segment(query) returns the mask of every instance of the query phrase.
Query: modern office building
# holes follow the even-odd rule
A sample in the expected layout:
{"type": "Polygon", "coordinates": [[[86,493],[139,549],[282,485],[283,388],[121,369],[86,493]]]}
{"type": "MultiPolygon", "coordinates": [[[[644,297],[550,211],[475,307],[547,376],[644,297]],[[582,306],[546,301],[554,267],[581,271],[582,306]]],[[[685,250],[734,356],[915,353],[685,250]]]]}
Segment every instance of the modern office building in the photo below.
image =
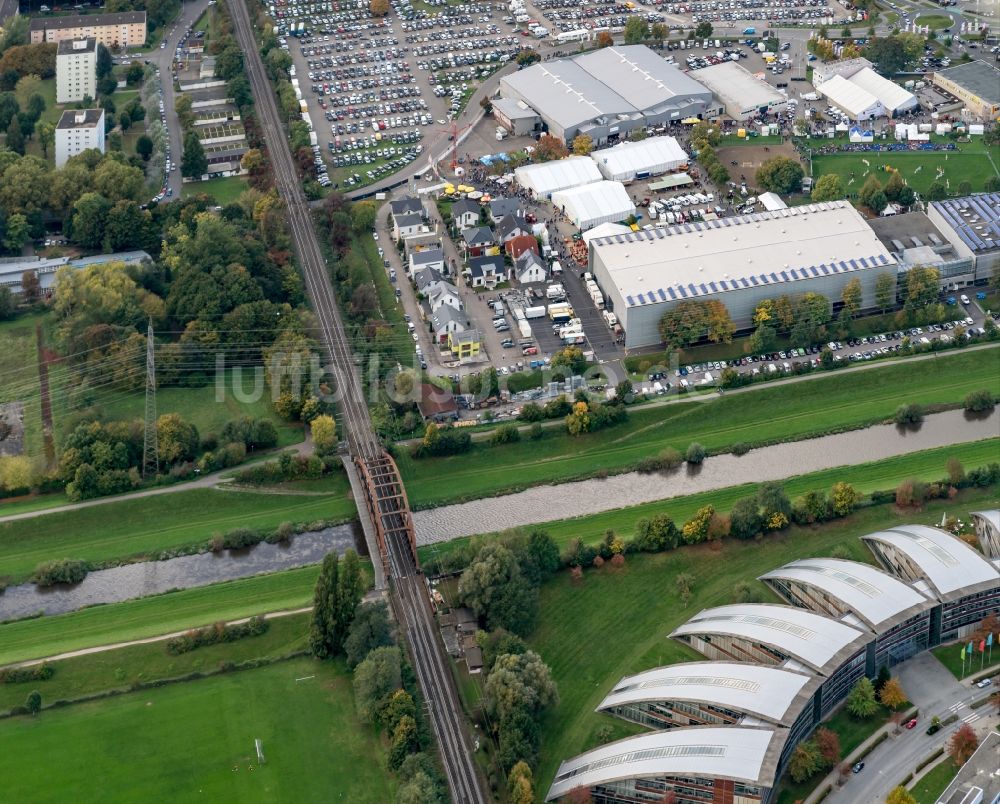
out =
{"type": "Polygon", "coordinates": [[[960,255],[973,260],[976,282],[989,281],[995,268],[1000,264],[1000,193],[984,193],[932,203],[927,205],[927,218],[944,233],[960,255]]]}
{"type": "Polygon", "coordinates": [[[814,291],[837,303],[846,284],[857,277],[862,284],[864,308],[875,305],[874,288],[880,273],[897,274],[897,262],[856,210],[845,200],[794,207],[787,209],[651,229],[590,241],[589,268],[625,331],[627,348],[650,346],[660,343],[658,324],[664,313],[687,299],[723,301],[737,329],[750,329],[755,307],[763,300],[814,291]]]}
{"type": "Polygon", "coordinates": [[[972,116],[985,121],[994,121],[1000,114],[1000,69],[984,60],[977,60],[944,69],[934,73],[932,80],[933,84],[961,100],[972,116]]]}
{"type": "Polygon", "coordinates": [[[110,49],[123,49],[144,46],[147,34],[147,19],[145,10],[125,12],[76,16],[49,16],[31,19],[29,27],[30,40],[32,44],[47,42],[59,42],[65,40],[93,38],[99,43],[110,49]]]}
{"type": "MultiPolygon", "coordinates": [[[[588,134],[598,147],[624,138],[633,130],[694,117],[713,116],[718,107],[708,89],[644,45],[606,47],[571,58],[547,60],[501,78],[500,95],[509,101],[519,101],[537,113],[549,133],[569,143],[579,134],[588,134]]],[[[513,108],[507,103],[501,105],[501,110],[513,108]]]]}
{"type": "Polygon", "coordinates": [[[986,557],[995,563],[1000,562],[1000,510],[993,510],[973,512],[971,516],[982,551],[986,557]]]}
{"type": "Polygon", "coordinates": [[[742,66],[732,61],[726,61],[694,71],[693,76],[711,90],[723,106],[728,116],[737,121],[744,121],[754,117],[779,113],[787,107],[787,97],[779,92],[765,81],[756,78],[742,66]]]}
{"type": "Polygon", "coordinates": [[[103,153],[105,152],[105,113],[103,109],[70,110],[63,111],[55,131],[55,163],[57,168],[61,167],[72,157],[88,149],[96,149],[103,153]]]}
{"type": "Polygon", "coordinates": [[[56,96],[57,103],[68,103],[81,101],[86,97],[97,98],[96,79],[97,41],[92,37],[84,39],[61,40],[57,45],[56,66],[57,89],[56,96]]]}
{"type": "Polygon", "coordinates": [[[947,233],[935,225],[924,212],[914,212],[879,217],[869,220],[868,224],[896,261],[901,274],[916,266],[931,267],[938,270],[941,291],[953,291],[972,285],[975,280],[975,261],[972,256],[959,250],[952,241],[957,235],[947,233]]]}

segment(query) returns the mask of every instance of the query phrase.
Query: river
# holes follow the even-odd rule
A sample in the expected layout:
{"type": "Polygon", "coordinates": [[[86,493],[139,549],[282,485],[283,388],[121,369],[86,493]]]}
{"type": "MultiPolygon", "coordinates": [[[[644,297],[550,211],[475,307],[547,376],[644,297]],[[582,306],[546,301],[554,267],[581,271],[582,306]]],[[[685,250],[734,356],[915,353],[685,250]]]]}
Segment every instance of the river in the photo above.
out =
{"type": "MultiPolygon", "coordinates": [[[[923,450],[1000,436],[1000,410],[978,417],[956,410],[929,415],[918,428],[905,429],[892,425],[882,425],[817,438],[763,447],[739,456],[728,454],[710,457],[700,467],[684,468],[668,473],[641,474],[634,472],[597,479],[534,487],[512,494],[414,512],[414,522],[418,544],[426,545],[472,535],[587,515],[664,499],[720,489],[751,482],[776,481],[803,474],[839,467],[876,461],[923,450]]],[[[940,474],[945,474],[943,460],[940,474]]]]}
{"type": "Polygon", "coordinates": [[[92,572],[78,585],[46,588],[25,584],[9,587],[0,597],[0,620],[23,618],[41,612],[47,615],[61,614],[96,604],[113,603],[162,593],[174,589],[186,589],[319,563],[330,550],[337,550],[341,555],[349,548],[363,546],[364,541],[352,523],[296,535],[289,544],[271,544],[264,542],[244,550],[189,555],[165,560],[136,563],[92,572]]]}

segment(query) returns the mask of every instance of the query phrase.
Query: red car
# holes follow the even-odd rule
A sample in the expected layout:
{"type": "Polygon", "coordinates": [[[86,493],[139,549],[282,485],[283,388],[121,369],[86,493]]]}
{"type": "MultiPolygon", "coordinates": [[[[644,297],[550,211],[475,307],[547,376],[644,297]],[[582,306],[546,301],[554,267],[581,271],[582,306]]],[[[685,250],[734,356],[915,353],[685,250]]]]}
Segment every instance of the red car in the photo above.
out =
{"type": "Polygon", "coordinates": [[[910,720],[904,724],[904,728],[908,729],[913,729],[917,724],[917,719],[915,718],[910,720]]]}

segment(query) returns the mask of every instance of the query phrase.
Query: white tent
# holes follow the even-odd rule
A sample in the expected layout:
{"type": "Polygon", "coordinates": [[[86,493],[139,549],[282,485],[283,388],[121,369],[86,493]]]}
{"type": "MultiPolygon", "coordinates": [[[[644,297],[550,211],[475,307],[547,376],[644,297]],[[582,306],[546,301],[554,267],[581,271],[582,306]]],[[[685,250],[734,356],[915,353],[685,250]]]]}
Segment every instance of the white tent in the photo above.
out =
{"type": "Polygon", "coordinates": [[[918,104],[916,96],[901,86],[882,76],[869,67],[866,67],[849,77],[848,81],[866,91],[876,98],[890,115],[916,108],[918,104]]]}
{"type": "Polygon", "coordinates": [[[552,194],[552,204],[561,211],[582,231],[590,229],[602,223],[621,221],[636,213],[636,208],[621,182],[603,181],[560,191],[552,194]]]}
{"type": "Polygon", "coordinates": [[[852,120],[866,120],[885,115],[885,108],[879,99],[869,91],[853,83],[849,80],[837,75],[822,83],[816,90],[822,94],[833,104],[843,110],[852,120]]]}
{"type": "Polygon", "coordinates": [[[626,182],[635,179],[658,175],[677,169],[688,162],[688,156],[673,137],[665,136],[658,136],[635,142],[626,142],[607,149],[594,152],[590,155],[606,179],[626,182]]]}
{"type": "Polygon", "coordinates": [[[758,195],[758,200],[767,212],[775,211],[783,209],[787,209],[787,205],[776,193],[770,192],[766,192],[758,195]]]}
{"type": "Polygon", "coordinates": [[[611,236],[619,234],[627,234],[632,231],[630,227],[623,225],[611,222],[599,224],[582,235],[583,239],[588,245],[592,239],[611,236]]]}
{"type": "Polygon", "coordinates": [[[596,165],[589,157],[579,156],[570,156],[560,160],[523,166],[514,171],[516,181],[523,187],[533,192],[536,198],[548,198],[556,191],[583,185],[601,180],[602,176],[596,165]]]}

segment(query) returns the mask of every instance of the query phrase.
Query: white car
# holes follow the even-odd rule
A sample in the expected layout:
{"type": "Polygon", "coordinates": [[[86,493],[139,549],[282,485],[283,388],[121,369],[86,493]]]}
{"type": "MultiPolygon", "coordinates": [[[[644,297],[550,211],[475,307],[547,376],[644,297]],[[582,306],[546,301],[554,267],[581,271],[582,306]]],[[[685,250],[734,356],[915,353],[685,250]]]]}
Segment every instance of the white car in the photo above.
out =
{"type": "Polygon", "coordinates": [[[977,688],[981,689],[989,686],[993,683],[991,678],[985,678],[980,681],[976,684],[977,688]]]}
{"type": "Polygon", "coordinates": [[[966,306],[970,304],[970,300],[968,296],[964,294],[963,293],[960,297],[961,304],[966,305],[966,306]]]}

